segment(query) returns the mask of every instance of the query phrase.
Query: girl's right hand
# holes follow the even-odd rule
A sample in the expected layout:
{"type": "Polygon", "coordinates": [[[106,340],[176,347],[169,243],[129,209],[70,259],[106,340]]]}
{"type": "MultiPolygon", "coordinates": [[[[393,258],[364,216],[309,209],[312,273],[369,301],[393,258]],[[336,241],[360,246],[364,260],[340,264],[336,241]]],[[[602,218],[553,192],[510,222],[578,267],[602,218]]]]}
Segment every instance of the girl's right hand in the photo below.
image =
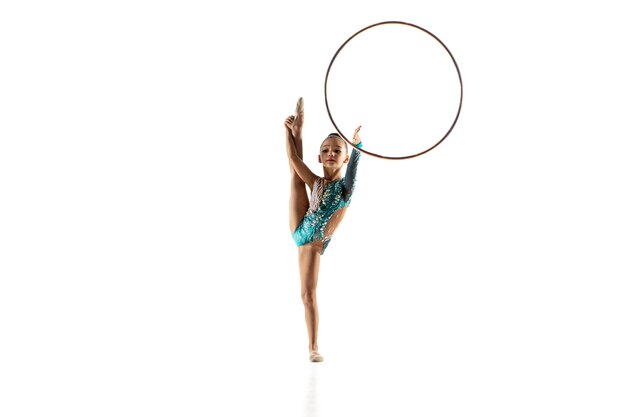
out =
{"type": "Polygon", "coordinates": [[[290,132],[293,132],[293,127],[295,119],[295,118],[292,114],[285,119],[284,125],[286,129],[290,132]]]}

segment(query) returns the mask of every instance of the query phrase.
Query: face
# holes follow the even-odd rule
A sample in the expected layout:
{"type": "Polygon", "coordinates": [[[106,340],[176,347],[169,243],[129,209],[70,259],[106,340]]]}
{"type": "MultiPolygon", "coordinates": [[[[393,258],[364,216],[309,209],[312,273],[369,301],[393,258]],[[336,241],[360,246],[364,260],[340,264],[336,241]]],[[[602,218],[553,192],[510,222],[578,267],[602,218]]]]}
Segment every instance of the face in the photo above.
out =
{"type": "Polygon", "coordinates": [[[324,140],[321,145],[318,160],[324,167],[335,168],[339,168],[348,162],[348,156],[346,148],[346,145],[342,139],[338,137],[331,136],[324,140]]]}

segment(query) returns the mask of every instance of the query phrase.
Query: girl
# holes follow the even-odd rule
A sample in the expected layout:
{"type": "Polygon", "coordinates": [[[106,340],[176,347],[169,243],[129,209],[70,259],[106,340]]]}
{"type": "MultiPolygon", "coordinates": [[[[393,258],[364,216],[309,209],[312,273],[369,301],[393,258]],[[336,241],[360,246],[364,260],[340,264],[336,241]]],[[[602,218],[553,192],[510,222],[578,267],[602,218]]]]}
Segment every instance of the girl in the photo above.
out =
{"type": "MultiPolygon", "coordinates": [[[[318,160],[323,166],[323,178],[316,175],[303,163],[302,142],[302,130],[304,119],[304,109],[302,97],[297,102],[295,115],[287,117],[285,121],[287,153],[291,169],[290,222],[290,229],[299,251],[299,266],[301,282],[301,295],[304,306],[309,339],[309,361],[320,362],[324,359],[319,353],[317,344],[318,312],[316,301],[316,290],[320,259],[335,230],[340,223],[350,202],[355,185],[357,167],[360,156],[360,152],[354,148],[348,158],[348,146],[338,134],[332,133],[321,143],[318,160]],[[342,167],[348,163],[345,179],[341,174],[342,167]],[[311,191],[311,202],[307,194],[305,183],[311,191]]],[[[354,131],[353,144],[360,149],[359,127],[354,131]]]]}

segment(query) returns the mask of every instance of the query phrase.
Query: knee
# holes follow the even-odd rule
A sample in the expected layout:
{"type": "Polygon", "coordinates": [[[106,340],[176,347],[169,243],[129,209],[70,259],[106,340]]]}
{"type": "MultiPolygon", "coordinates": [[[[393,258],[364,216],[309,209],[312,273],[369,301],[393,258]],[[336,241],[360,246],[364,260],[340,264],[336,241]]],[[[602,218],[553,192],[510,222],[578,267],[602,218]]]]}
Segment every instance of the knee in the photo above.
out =
{"type": "Polygon", "coordinates": [[[308,307],[311,307],[316,305],[316,295],[315,290],[306,290],[301,293],[301,298],[304,305],[308,307]]]}

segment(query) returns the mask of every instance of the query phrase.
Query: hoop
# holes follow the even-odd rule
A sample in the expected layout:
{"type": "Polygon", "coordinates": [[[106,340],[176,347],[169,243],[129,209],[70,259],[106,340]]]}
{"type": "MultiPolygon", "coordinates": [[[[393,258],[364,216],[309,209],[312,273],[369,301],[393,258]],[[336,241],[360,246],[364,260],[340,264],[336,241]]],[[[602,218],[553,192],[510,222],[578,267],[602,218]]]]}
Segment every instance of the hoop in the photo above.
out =
{"type": "Polygon", "coordinates": [[[455,117],[450,127],[442,138],[429,148],[421,152],[412,155],[404,156],[385,156],[360,148],[360,151],[378,158],[395,160],[408,159],[413,158],[426,153],[433,149],[446,139],[456,124],[460,115],[463,98],[463,84],[459,68],[454,57],[446,45],[437,37],[432,33],[425,29],[410,23],[398,21],[384,21],[365,27],[354,34],[344,42],[334,55],[328,67],[325,78],[324,87],[324,93],[326,108],[331,122],[339,134],[350,146],[355,147],[346,137],[339,128],[332,116],[329,105],[327,91],[328,78],[332,67],[335,60],[343,48],[354,38],[358,35],[367,30],[377,26],[389,24],[397,24],[409,26],[419,30],[429,35],[437,41],[447,52],[452,60],[458,75],[460,90],[460,95],[458,109],[455,117]]]}

